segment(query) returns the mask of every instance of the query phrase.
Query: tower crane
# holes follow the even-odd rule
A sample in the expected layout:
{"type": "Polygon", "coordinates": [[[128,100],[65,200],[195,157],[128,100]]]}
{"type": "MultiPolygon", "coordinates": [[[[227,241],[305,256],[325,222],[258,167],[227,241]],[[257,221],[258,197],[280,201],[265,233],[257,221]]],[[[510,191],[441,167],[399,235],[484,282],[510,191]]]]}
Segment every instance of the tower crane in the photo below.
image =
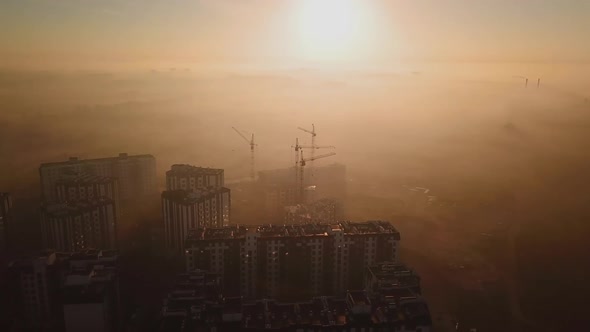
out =
{"type": "MultiPolygon", "coordinates": [[[[318,149],[335,149],[335,146],[308,146],[310,145],[304,146],[299,144],[298,138],[296,138],[296,144],[291,148],[294,148],[295,154],[295,175],[296,183],[298,183],[299,171],[298,166],[299,168],[300,152],[303,149],[314,149],[311,151],[318,149]]],[[[313,153],[311,158],[314,158],[313,153]]]]}
{"type": "MultiPolygon", "coordinates": [[[[314,156],[315,146],[315,138],[317,135],[314,124],[312,124],[312,129],[310,130],[300,127],[297,128],[311,135],[311,145],[312,149],[311,154],[311,158],[315,157],[314,156]]],[[[312,171],[312,177],[313,175],[313,161],[311,165],[312,171]]]]}
{"type": "Polygon", "coordinates": [[[300,200],[303,204],[304,200],[304,168],[306,164],[306,162],[312,162],[315,160],[332,156],[336,155],[336,153],[334,152],[323,154],[321,155],[308,158],[303,158],[303,151],[300,152],[299,169],[299,190],[300,200]]]}
{"type": "Polygon", "coordinates": [[[258,145],[254,143],[254,135],[252,132],[250,140],[237,129],[234,127],[231,128],[240,136],[245,140],[250,147],[251,155],[251,163],[250,176],[253,181],[255,180],[255,146],[257,146],[258,145]]]}

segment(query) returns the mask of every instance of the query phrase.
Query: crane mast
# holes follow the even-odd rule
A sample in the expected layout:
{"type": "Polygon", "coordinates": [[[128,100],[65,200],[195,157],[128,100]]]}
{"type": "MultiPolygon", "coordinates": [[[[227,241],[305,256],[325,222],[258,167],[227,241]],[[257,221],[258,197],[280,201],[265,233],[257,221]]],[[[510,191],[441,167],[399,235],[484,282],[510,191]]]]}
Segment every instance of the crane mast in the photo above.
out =
{"type": "MultiPolygon", "coordinates": [[[[311,135],[311,158],[314,158],[315,153],[314,152],[316,148],[315,139],[317,135],[314,124],[312,124],[312,129],[310,130],[300,127],[297,128],[311,135]]],[[[311,163],[311,169],[312,167],[311,173],[312,171],[312,178],[313,176],[313,160],[311,163]]]]}
{"type": "Polygon", "coordinates": [[[250,176],[253,181],[255,180],[255,147],[256,145],[254,141],[254,135],[252,132],[250,140],[237,129],[233,126],[232,128],[239,136],[243,138],[250,147],[250,176]]]}
{"type": "Polygon", "coordinates": [[[296,142],[294,146],[291,146],[294,148],[295,154],[295,183],[299,185],[299,177],[300,173],[299,169],[300,155],[302,153],[303,149],[312,149],[312,155],[311,160],[314,160],[315,158],[313,155],[314,150],[319,149],[335,149],[335,146],[310,146],[304,146],[299,144],[299,142],[298,138],[296,138],[296,142]]]}
{"type": "MultiPolygon", "coordinates": [[[[336,153],[334,152],[308,158],[303,158],[303,151],[301,150],[299,154],[300,158],[299,163],[299,200],[301,203],[305,203],[304,190],[304,168],[306,164],[306,162],[312,162],[315,160],[324,158],[336,155],[336,153]]],[[[312,151],[314,150],[313,148],[312,151]]]]}

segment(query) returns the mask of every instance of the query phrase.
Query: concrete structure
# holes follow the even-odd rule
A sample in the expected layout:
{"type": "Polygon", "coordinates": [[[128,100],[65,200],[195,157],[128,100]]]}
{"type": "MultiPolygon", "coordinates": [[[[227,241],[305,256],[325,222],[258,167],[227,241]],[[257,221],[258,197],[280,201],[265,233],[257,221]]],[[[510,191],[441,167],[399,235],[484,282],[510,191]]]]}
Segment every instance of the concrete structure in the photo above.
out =
{"type": "Polygon", "coordinates": [[[285,207],[285,214],[284,218],[285,224],[312,223],[335,223],[340,220],[342,215],[341,206],[338,202],[328,199],[322,199],[309,204],[301,204],[294,206],[289,206],[285,207]]]}
{"type": "Polygon", "coordinates": [[[321,296],[294,302],[284,302],[271,299],[265,299],[254,301],[244,301],[240,298],[225,298],[215,301],[192,297],[190,302],[180,303],[172,312],[166,307],[164,308],[159,331],[165,332],[196,331],[210,332],[231,331],[266,331],[305,332],[309,331],[320,332],[324,331],[353,332],[373,332],[386,331],[409,332],[431,332],[432,322],[427,304],[421,298],[396,298],[395,302],[385,303],[373,300],[362,291],[350,291],[341,297],[321,296]]]}
{"type": "Polygon", "coordinates": [[[94,175],[99,176],[116,178],[118,181],[120,198],[123,200],[134,200],[146,196],[157,194],[157,188],[156,167],[155,158],[151,155],[143,155],[129,156],[125,153],[121,153],[118,157],[82,160],[75,158],[71,158],[67,161],[42,164],[39,169],[41,181],[43,200],[48,203],[58,202],[58,198],[55,186],[61,179],[65,175],[73,173],[94,175]]]}
{"type": "Polygon", "coordinates": [[[185,190],[180,190],[166,191],[162,193],[162,212],[164,223],[164,228],[165,242],[167,247],[181,253],[184,249],[184,241],[191,229],[206,227],[217,227],[228,226],[230,219],[230,211],[231,203],[230,190],[223,187],[210,187],[206,188],[196,188],[191,191],[185,190]]]}
{"type": "Polygon", "coordinates": [[[116,228],[118,211],[117,213],[114,201],[108,198],[103,197],[89,201],[77,201],[69,203],[61,203],[49,205],[43,208],[41,221],[45,247],[65,251],[77,251],[91,248],[110,249],[116,249],[116,228]]]}
{"type": "Polygon", "coordinates": [[[10,194],[0,192],[0,258],[8,251],[9,247],[11,229],[14,225],[13,226],[12,207],[12,200],[10,194]]]}
{"type": "MultiPolygon", "coordinates": [[[[265,206],[266,218],[278,220],[284,218],[284,208],[288,206],[294,206],[300,203],[298,185],[296,182],[296,168],[277,169],[258,172],[258,184],[262,193],[258,194],[263,197],[265,206]]],[[[312,203],[318,200],[329,199],[342,203],[346,197],[347,190],[346,167],[340,164],[333,164],[328,166],[316,167],[313,171],[313,176],[305,177],[304,188],[305,186],[303,201],[306,203],[312,203]]]]}
{"type": "Polygon", "coordinates": [[[97,254],[89,253],[72,255],[69,260],[69,270],[64,278],[61,297],[63,301],[63,313],[65,332],[86,331],[106,332],[119,330],[120,325],[120,303],[117,264],[118,256],[116,251],[102,251],[97,254]]]}
{"type": "Polygon", "coordinates": [[[265,218],[272,220],[282,220],[286,206],[295,206],[298,202],[298,191],[297,187],[294,183],[293,185],[279,185],[265,186],[263,189],[261,194],[264,198],[265,218]]]}
{"type": "Polygon", "coordinates": [[[59,290],[60,281],[59,276],[59,258],[55,252],[43,252],[38,255],[28,257],[16,260],[8,264],[8,296],[12,304],[13,316],[17,319],[16,323],[17,329],[38,329],[54,327],[59,324],[59,312],[55,309],[59,307],[57,293],[59,290]]]}
{"type": "Polygon", "coordinates": [[[362,289],[364,285],[362,270],[381,261],[396,261],[398,243],[400,239],[399,233],[390,223],[382,221],[369,221],[367,222],[344,222],[329,224],[268,225],[258,226],[233,226],[221,228],[200,228],[190,232],[185,246],[186,264],[188,272],[194,268],[209,270],[220,275],[225,295],[249,298],[273,298],[290,301],[320,295],[341,295],[348,289],[362,289]]]}
{"type": "Polygon", "coordinates": [[[200,270],[195,270],[188,273],[179,275],[172,290],[164,300],[160,316],[159,331],[165,332],[182,330],[184,325],[184,329],[190,329],[192,317],[200,319],[204,317],[205,303],[216,303],[220,301],[221,291],[219,284],[219,276],[213,273],[200,270]]]}
{"type": "Polygon", "coordinates": [[[5,309],[12,310],[12,316],[15,320],[15,330],[62,331],[67,327],[66,331],[115,331],[115,327],[120,323],[117,269],[118,252],[109,250],[88,250],[83,252],[69,253],[46,251],[39,254],[15,260],[8,265],[8,294],[1,294],[8,297],[13,306],[5,309]],[[108,298],[95,295],[99,293],[108,294],[108,298]],[[99,330],[95,327],[106,327],[99,330]]]}
{"type": "Polygon", "coordinates": [[[380,263],[367,267],[365,274],[365,288],[370,296],[374,297],[383,296],[382,300],[386,300],[386,297],[399,291],[405,290],[409,290],[414,294],[421,295],[420,278],[414,271],[405,266],[405,265],[393,262],[380,262],[380,263]]]}
{"type": "Polygon", "coordinates": [[[75,173],[69,174],[65,173],[56,183],[55,186],[57,198],[57,202],[65,203],[68,202],[92,200],[101,197],[106,197],[112,200],[118,204],[120,199],[118,181],[116,178],[85,174],[75,173]]]}
{"type": "Polygon", "coordinates": [[[208,187],[224,187],[224,169],[216,169],[199,167],[183,164],[174,164],[170,170],[166,172],[166,190],[183,190],[190,191],[201,188],[208,187]]]}

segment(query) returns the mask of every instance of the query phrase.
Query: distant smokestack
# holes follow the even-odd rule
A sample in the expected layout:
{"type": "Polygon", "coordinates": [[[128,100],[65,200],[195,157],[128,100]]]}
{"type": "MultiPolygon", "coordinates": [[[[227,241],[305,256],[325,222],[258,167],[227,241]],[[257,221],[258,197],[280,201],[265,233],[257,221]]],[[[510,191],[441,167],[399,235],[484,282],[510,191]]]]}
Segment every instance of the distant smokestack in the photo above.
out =
{"type": "Polygon", "coordinates": [[[526,78],[525,81],[525,88],[528,87],[528,80],[530,79],[526,78]]]}
{"type": "Polygon", "coordinates": [[[537,83],[537,88],[541,87],[540,86],[540,82],[541,80],[539,77],[537,83]]]}

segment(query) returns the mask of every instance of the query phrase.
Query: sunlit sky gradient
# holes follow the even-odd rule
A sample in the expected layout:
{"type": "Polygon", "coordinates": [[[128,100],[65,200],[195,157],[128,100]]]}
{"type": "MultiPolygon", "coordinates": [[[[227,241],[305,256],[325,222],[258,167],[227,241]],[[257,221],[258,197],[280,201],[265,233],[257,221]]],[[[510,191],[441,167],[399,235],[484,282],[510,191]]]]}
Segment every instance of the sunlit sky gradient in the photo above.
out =
{"type": "Polygon", "coordinates": [[[5,64],[42,64],[46,65],[145,62],[197,62],[212,63],[287,62],[308,61],[376,63],[401,60],[500,61],[520,61],[585,62],[590,60],[590,1],[582,0],[269,0],[1,0],[0,5],[0,61],[5,64]]]}

